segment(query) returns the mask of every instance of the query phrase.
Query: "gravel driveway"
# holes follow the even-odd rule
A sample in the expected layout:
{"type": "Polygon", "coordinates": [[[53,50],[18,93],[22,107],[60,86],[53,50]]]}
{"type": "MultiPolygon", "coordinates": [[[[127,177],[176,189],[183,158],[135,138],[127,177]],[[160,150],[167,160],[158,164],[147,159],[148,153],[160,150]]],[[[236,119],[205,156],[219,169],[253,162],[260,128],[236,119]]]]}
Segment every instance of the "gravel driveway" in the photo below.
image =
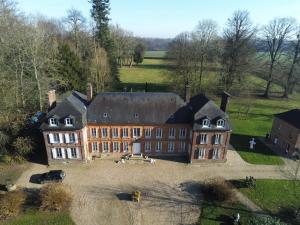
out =
{"type": "Polygon", "coordinates": [[[79,225],[159,225],[192,224],[197,223],[200,213],[201,199],[199,182],[209,178],[218,177],[223,177],[226,179],[232,179],[243,178],[250,175],[256,178],[269,178],[288,179],[287,166],[261,166],[246,164],[235,151],[228,151],[228,162],[213,164],[209,163],[195,164],[190,165],[176,162],[159,160],[154,164],[137,162],[135,163],[117,164],[110,160],[99,160],[86,164],[79,164],[75,163],[66,165],[59,165],[48,167],[42,165],[34,164],[26,171],[22,175],[16,184],[26,187],[40,187],[40,185],[30,183],[29,180],[31,175],[59,168],[65,170],[67,175],[64,182],[71,186],[75,196],[71,212],[73,219],[79,225]],[[136,190],[140,190],[142,194],[140,203],[136,203],[129,201],[129,194],[136,190]]]}

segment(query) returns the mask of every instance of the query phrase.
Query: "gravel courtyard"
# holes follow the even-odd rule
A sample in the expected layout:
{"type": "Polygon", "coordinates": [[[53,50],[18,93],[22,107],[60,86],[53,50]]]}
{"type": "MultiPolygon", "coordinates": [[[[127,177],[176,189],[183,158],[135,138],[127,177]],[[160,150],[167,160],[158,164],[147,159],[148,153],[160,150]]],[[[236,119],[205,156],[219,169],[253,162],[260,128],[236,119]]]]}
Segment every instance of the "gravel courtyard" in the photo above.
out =
{"type": "Polygon", "coordinates": [[[228,151],[228,160],[226,163],[212,164],[207,163],[203,164],[194,164],[190,165],[182,163],[162,160],[157,160],[156,164],[152,164],[139,162],[133,162],[122,164],[117,164],[112,160],[99,160],[86,164],[77,164],[59,165],[48,167],[36,164],[32,164],[30,168],[22,174],[17,184],[24,187],[40,187],[40,185],[31,183],[29,181],[31,175],[41,173],[53,169],[64,169],[67,175],[64,183],[69,184],[74,193],[74,202],[72,207],[71,214],[75,222],[79,225],[113,225],[117,224],[124,225],[166,225],[193,224],[197,222],[200,215],[201,198],[199,181],[215,177],[223,177],[227,179],[240,178],[251,175],[257,178],[270,178],[289,179],[286,166],[256,166],[245,163],[235,151],[228,151]],[[131,202],[129,194],[136,190],[140,190],[142,194],[140,203],[131,202]]]}

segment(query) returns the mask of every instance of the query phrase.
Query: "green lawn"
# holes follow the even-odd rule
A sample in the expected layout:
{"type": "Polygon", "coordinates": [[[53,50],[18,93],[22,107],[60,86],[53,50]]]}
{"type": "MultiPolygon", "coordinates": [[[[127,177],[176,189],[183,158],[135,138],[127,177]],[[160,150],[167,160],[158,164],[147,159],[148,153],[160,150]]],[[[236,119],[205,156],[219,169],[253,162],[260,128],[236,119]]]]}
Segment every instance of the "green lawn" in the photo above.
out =
{"type": "Polygon", "coordinates": [[[22,173],[22,172],[28,168],[28,164],[26,163],[20,164],[16,163],[12,165],[8,165],[3,163],[0,163],[0,184],[5,184],[6,181],[9,180],[13,182],[15,182],[19,177],[22,173]]]}
{"type": "Polygon", "coordinates": [[[164,58],[166,55],[166,51],[146,51],[145,54],[145,58],[164,58]]]}

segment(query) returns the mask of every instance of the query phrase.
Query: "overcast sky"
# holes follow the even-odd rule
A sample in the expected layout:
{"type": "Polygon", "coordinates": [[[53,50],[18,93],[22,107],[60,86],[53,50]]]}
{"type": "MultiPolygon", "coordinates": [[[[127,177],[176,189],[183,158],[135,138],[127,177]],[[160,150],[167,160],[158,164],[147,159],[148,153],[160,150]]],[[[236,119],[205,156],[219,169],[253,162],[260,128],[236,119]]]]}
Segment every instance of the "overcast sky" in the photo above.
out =
{"type": "MultiPolygon", "coordinates": [[[[111,0],[111,23],[118,24],[124,29],[132,31],[135,35],[145,37],[154,37],[171,38],[183,31],[189,31],[193,30],[199,20],[206,19],[214,19],[219,25],[221,29],[234,11],[240,9],[249,11],[252,21],[257,25],[261,25],[266,23],[275,17],[295,17],[300,23],[300,0],[111,0]]],[[[88,0],[16,0],[19,4],[19,9],[29,14],[41,14],[49,17],[60,18],[66,16],[66,11],[72,7],[81,11],[85,17],[89,17],[91,5],[88,0]]]]}

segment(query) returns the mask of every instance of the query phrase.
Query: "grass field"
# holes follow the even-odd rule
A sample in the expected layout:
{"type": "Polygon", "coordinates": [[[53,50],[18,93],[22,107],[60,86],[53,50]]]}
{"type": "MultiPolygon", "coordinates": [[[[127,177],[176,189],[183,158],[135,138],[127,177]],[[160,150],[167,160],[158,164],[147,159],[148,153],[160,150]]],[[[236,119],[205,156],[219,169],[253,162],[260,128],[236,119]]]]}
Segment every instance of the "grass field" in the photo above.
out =
{"type": "Polygon", "coordinates": [[[165,58],[166,56],[166,51],[146,51],[145,54],[145,58],[165,58]]]}
{"type": "Polygon", "coordinates": [[[22,173],[22,172],[28,168],[28,164],[24,163],[25,164],[18,164],[16,163],[12,165],[8,165],[3,163],[0,163],[0,185],[2,184],[4,185],[7,180],[12,181],[10,182],[15,182],[19,177],[22,173]]]}

